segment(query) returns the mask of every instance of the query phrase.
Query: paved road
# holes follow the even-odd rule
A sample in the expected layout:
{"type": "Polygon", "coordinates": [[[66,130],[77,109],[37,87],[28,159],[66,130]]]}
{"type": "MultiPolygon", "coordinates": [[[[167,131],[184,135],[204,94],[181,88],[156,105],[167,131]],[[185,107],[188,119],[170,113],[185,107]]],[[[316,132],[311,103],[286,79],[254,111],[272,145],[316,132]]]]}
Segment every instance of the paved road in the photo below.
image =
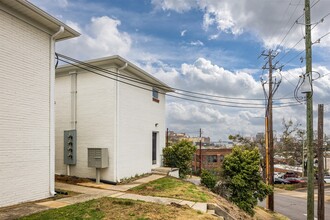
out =
{"type": "MultiPolygon", "coordinates": [[[[306,219],[307,213],[307,202],[306,198],[301,198],[286,194],[282,194],[279,192],[275,192],[275,202],[274,207],[275,205],[275,211],[280,213],[288,217],[293,220],[301,220],[306,219]]],[[[325,206],[325,219],[330,219],[330,203],[326,201],[325,206]]],[[[317,198],[315,198],[315,211],[314,209],[315,220],[317,219],[317,198]]],[[[265,200],[258,205],[265,207],[265,200]]]]}

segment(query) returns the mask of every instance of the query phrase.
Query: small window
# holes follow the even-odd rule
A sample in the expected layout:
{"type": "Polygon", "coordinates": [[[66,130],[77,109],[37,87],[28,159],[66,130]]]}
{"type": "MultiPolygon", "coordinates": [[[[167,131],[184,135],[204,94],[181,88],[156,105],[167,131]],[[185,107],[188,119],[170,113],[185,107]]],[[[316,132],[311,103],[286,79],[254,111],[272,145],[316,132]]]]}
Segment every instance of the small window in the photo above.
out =
{"type": "Polygon", "coordinates": [[[158,102],[159,102],[159,94],[158,90],[154,89],[152,91],[152,95],[153,101],[158,102]]]}
{"type": "Polygon", "coordinates": [[[216,163],[217,161],[217,156],[215,155],[208,155],[207,158],[208,163],[216,163]]]}

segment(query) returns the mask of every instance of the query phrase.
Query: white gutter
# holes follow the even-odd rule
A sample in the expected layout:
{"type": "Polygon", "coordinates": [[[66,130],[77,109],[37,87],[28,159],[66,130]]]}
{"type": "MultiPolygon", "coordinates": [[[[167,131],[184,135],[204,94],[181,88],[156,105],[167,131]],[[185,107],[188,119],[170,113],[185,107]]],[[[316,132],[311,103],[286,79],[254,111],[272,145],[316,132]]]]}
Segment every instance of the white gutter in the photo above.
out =
{"type": "Polygon", "coordinates": [[[117,69],[116,84],[116,125],[115,129],[116,131],[116,135],[115,142],[116,140],[114,151],[115,159],[115,163],[114,176],[115,182],[120,181],[116,178],[118,177],[117,174],[118,173],[117,171],[118,165],[117,167],[118,161],[118,159],[117,150],[119,146],[119,80],[119,75],[121,70],[123,70],[128,67],[128,63],[126,62],[123,66],[117,69]]]}
{"type": "Polygon", "coordinates": [[[50,101],[49,105],[50,111],[50,119],[49,124],[50,122],[49,135],[49,187],[49,191],[52,197],[53,196],[55,195],[55,37],[64,32],[64,27],[60,25],[59,31],[54,34],[51,36],[50,43],[50,86],[49,84],[50,101]]]}

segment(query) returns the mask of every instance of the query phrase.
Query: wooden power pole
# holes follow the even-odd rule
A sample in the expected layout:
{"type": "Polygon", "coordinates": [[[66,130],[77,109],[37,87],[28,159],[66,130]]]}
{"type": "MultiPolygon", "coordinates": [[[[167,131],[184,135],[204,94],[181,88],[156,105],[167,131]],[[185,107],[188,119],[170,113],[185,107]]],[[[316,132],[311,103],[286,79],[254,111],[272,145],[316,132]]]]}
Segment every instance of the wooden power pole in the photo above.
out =
{"type": "Polygon", "coordinates": [[[323,159],[324,161],[323,152],[323,148],[324,144],[323,137],[323,126],[324,108],[323,104],[319,104],[318,107],[318,209],[317,216],[318,216],[317,220],[324,220],[325,218],[324,196],[324,168],[323,159]]]}
{"type": "MultiPolygon", "coordinates": [[[[306,142],[307,150],[307,174],[308,178],[307,193],[307,220],[314,220],[314,162],[313,139],[313,97],[312,90],[307,92],[306,93],[306,133],[307,138],[306,142]]],[[[310,0],[305,0],[305,6],[304,10],[305,12],[305,36],[306,58],[306,73],[305,78],[310,84],[312,89],[312,50],[311,43],[312,45],[311,38],[311,17],[310,4],[310,0]]]]}
{"type": "MultiPolygon", "coordinates": [[[[269,152],[268,150],[269,158],[269,185],[273,186],[274,184],[274,159],[273,138],[273,121],[272,108],[273,92],[272,71],[273,69],[272,60],[274,57],[271,50],[270,50],[268,55],[269,61],[269,90],[268,111],[268,124],[269,130],[268,128],[269,134],[268,138],[269,144],[269,152]]],[[[274,211],[274,194],[273,192],[269,195],[268,200],[268,209],[272,211],[274,211]]]]}
{"type": "MultiPolygon", "coordinates": [[[[265,164],[266,162],[266,184],[273,186],[274,184],[274,151],[273,142],[274,144],[273,137],[273,116],[272,109],[273,95],[275,91],[273,87],[274,86],[273,77],[273,70],[277,70],[276,65],[277,64],[273,65],[272,60],[278,55],[271,50],[269,50],[268,53],[262,53],[261,56],[268,58],[268,68],[265,63],[263,69],[269,69],[268,81],[269,87],[268,89],[267,106],[265,118],[265,144],[266,156],[265,154],[266,159],[265,164]]],[[[274,212],[274,195],[272,192],[267,198],[266,204],[266,208],[274,212]]],[[[262,82],[264,87],[265,83],[262,82]]]]}

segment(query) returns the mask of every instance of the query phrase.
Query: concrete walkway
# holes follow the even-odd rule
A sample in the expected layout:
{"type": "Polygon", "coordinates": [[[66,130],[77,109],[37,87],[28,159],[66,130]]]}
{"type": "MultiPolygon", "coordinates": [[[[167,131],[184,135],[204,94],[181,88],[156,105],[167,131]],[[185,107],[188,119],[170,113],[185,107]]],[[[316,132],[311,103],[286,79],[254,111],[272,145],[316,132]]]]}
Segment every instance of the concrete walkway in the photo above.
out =
{"type": "MultiPolygon", "coordinates": [[[[150,196],[146,196],[135,194],[128,193],[121,191],[123,190],[122,185],[116,186],[111,186],[111,190],[107,189],[99,189],[82,186],[73,185],[62,183],[56,183],[56,188],[60,189],[64,191],[71,191],[81,193],[80,195],[63,199],[56,200],[55,202],[58,202],[64,205],[63,202],[69,204],[73,204],[86,201],[91,199],[103,197],[107,197],[127,199],[138,200],[148,202],[164,204],[169,205],[167,204],[176,203],[182,205],[187,205],[192,208],[203,212],[207,212],[207,203],[194,202],[190,201],[171,198],[159,197],[150,196]]],[[[43,205],[48,206],[52,204],[47,203],[38,203],[39,205],[43,205]]]]}
{"type": "Polygon", "coordinates": [[[140,185],[143,184],[159,179],[164,177],[164,175],[160,175],[155,174],[148,176],[134,181],[130,183],[121,185],[115,185],[105,184],[103,183],[97,184],[94,182],[78,183],[78,185],[102,189],[118,191],[124,192],[130,189],[140,185]]]}
{"type": "Polygon", "coordinates": [[[60,199],[52,201],[39,202],[33,203],[34,202],[25,203],[18,205],[13,208],[9,207],[4,209],[0,209],[0,220],[15,219],[35,213],[50,209],[59,208],[74,204],[80,203],[94,199],[105,197],[128,199],[163,204],[167,205],[173,203],[183,205],[187,205],[192,208],[199,211],[203,212],[207,212],[207,203],[202,203],[170,198],[148,196],[126,193],[127,190],[142,184],[164,177],[160,175],[153,175],[140,179],[129,184],[121,185],[98,184],[92,183],[76,185],[56,182],[56,189],[66,191],[70,191],[80,193],[80,194],[70,197],[60,199]]]}
{"type": "MultiPolygon", "coordinates": [[[[275,189],[275,190],[278,194],[287,195],[294,197],[307,199],[307,192],[304,192],[296,190],[292,190],[292,191],[276,188],[275,189]]],[[[330,201],[330,197],[329,195],[325,195],[325,202],[330,201]]],[[[314,200],[318,201],[317,200],[318,194],[316,193],[314,193],[314,200]]]]}

